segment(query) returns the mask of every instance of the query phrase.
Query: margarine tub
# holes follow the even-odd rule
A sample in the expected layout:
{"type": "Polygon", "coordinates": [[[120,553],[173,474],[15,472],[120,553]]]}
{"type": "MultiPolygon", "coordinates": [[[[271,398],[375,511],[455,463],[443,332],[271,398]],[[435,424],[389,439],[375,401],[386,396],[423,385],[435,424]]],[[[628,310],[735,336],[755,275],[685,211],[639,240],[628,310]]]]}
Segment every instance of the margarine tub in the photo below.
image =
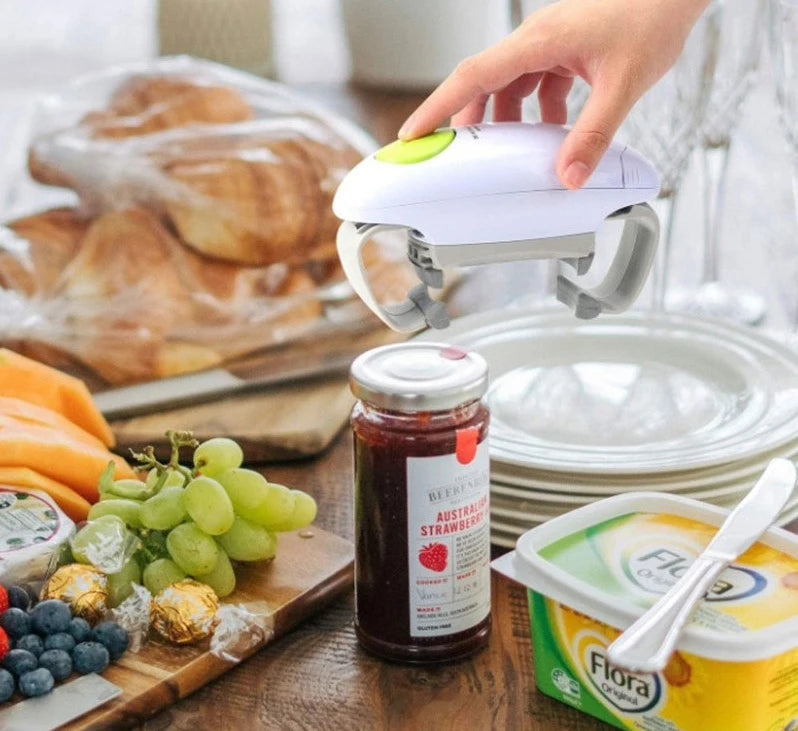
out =
{"type": "Polygon", "coordinates": [[[663,493],[628,493],[580,508],[528,531],[517,542],[516,549],[491,563],[497,571],[527,586],[537,687],[544,693],[619,728],[658,731],[791,731],[798,728],[798,536],[774,527],[724,571],[696,609],[663,673],[630,673],[607,662],[606,648],[615,638],[675,583],[711,539],[729,511],[689,499],[663,493]]]}

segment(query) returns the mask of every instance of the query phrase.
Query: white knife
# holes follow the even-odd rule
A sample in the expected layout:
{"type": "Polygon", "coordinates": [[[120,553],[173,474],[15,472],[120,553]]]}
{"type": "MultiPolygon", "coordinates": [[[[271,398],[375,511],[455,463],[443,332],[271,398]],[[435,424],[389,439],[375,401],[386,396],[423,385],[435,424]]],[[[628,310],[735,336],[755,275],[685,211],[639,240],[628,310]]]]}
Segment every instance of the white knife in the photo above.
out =
{"type": "Polygon", "coordinates": [[[346,374],[354,358],[362,352],[376,346],[401,340],[396,334],[383,328],[374,328],[367,323],[335,333],[321,334],[317,337],[292,344],[289,349],[268,348],[241,358],[217,368],[104,390],[93,394],[95,403],[106,418],[112,420],[205,402],[228,396],[261,391],[277,386],[308,381],[313,379],[346,374]]]}
{"type": "Polygon", "coordinates": [[[776,519],[792,493],[796,482],[796,467],[787,459],[778,458],[770,461],[764,473],[745,497],[731,512],[706,548],[690,566],[679,581],[609,646],[607,651],[610,663],[634,672],[659,672],[665,667],[680,635],[695,606],[711,587],[719,575],[730,563],[747,550],[776,519]]]}
{"type": "Polygon", "coordinates": [[[5,731],[51,731],[121,695],[123,690],[97,674],[91,673],[75,680],[58,685],[49,694],[25,700],[0,710],[0,730],[5,731]]]}
{"type": "Polygon", "coordinates": [[[282,362],[253,367],[248,363],[232,365],[226,368],[219,368],[111,389],[96,393],[92,396],[99,409],[107,419],[114,420],[208,401],[225,396],[261,390],[276,386],[345,373],[358,353],[354,352],[340,352],[303,362],[301,357],[295,357],[290,364],[282,362]]]}

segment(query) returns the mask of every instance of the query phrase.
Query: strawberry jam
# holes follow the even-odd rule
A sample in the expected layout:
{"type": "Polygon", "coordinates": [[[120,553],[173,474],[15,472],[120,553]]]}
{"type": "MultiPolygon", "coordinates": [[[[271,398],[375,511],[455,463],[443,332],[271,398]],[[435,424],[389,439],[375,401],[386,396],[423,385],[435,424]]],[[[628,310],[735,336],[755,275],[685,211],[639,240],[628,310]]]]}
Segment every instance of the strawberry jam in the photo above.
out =
{"type": "Polygon", "coordinates": [[[355,630],[364,649],[388,659],[417,663],[453,660],[470,654],[487,643],[490,628],[488,411],[480,399],[487,388],[487,367],[481,356],[434,343],[408,343],[370,350],[353,363],[350,382],[358,401],[350,418],[354,434],[355,481],[356,605],[355,630]]]}

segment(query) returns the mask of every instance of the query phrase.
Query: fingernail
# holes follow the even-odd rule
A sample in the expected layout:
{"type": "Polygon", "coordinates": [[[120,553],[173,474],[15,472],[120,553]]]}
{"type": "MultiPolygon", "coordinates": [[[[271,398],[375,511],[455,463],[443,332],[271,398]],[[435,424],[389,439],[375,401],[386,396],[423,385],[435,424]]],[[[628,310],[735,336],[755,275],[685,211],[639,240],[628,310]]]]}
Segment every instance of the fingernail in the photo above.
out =
{"type": "Polygon", "coordinates": [[[397,136],[401,139],[407,136],[409,131],[412,127],[414,122],[414,117],[412,114],[403,124],[400,128],[397,136]]]}
{"type": "Polygon", "coordinates": [[[564,175],[564,181],[570,188],[579,188],[584,184],[590,175],[590,171],[587,165],[581,161],[575,160],[570,163],[566,169],[564,175]]]}

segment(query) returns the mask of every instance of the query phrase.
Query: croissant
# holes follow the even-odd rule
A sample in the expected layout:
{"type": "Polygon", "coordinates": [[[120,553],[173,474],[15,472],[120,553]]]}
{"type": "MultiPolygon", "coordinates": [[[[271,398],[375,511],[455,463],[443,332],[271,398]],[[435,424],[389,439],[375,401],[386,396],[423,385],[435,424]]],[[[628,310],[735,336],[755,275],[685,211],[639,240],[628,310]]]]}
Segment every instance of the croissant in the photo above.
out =
{"type": "Polygon", "coordinates": [[[31,178],[42,184],[60,187],[72,187],[72,180],[70,176],[58,166],[46,162],[38,152],[36,142],[28,149],[27,160],[27,167],[31,178]]]}
{"type": "Polygon", "coordinates": [[[74,346],[79,356],[110,382],[148,378],[155,370],[157,350],[177,321],[189,313],[190,307],[171,259],[172,237],[148,211],[127,210],[108,213],[95,219],[82,239],[79,252],[64,270],[58,293],[75,331],[74,346]]]}
{"type": "Polygon", "coordinates": [[[178,331],[158,349],[152,378],[164,377],[211,367],[225,360],[237,357],[273,344],[284,342],[311,329],[323,312],[321,304],[317,296],[315,284],[308,274],[299,269],[290,269],[279,276],[280,284],[272,289],[268,299],[249,300],[243,295],[252,281],[262,284],[259,276],[247,277],[251,272],[241,271],[233,289],[239,294],[228,304],[231,309],[225,318],[220,316],[219,304],[212,308],[211,319],[201,316],[201,305],[196,308],[194,321],[185,324],[185,332],[178,331]],[[197,340],[209,339],[197,333],[196,327],[213,325],[212,333],[220,352],[197,340]],[[263,327],[257,328],[247,317],[263,320],[263,327]]]}
{"type": "Polygon", "coordinates": [[[234,123],[250,119],[254,116],[251,107],[237,91],[226,87],[199,84],[176,76],[162,75],[142,75],[133,77],[115,91],[106,110],[90,113],[84,117],[82,123],[90,128],[94,136],[101,138],[121,138],[152,133],[193,123],[220,124],[234,123]]]}
{"type": "Polygon", "coordinates": [[[29,151],[28,165],[32,176],[41,182],[76,188],[86,207],[97,211],[116,206],[143,205],[166,214],[182,240],[199,252],[226,261],[252,265],[303,261],[317,244],[333,237],[338,224],[331,210],[332,197],[342,177],[362,156],[321,122],[302,115],[252,119],[252,110],[236,90],[199,85],[174,76],[137,76],[122,86],[111,98],[108,109],[88,114],[78,127],[40,139],[29,151]],[[142,136],[134,149],[90,146],[91,155],[80,153],[80,136],[98,140],[142,136]],[[147,133],[181,126],[193,122],[226,123],[211,130],[194,129],[189,133],[146,138],[147,133]]]}
{"type": "MultiPolygon", "coordinates": [[[[320,299],[326,285],[339,282],[342,276],[332,240],[316,247],[311,258],[299,265],[281,263],[257,267],[234,264],[205,256],[183,245],[154,213],[145,209],[128,209],[108,213],[88,222],[71,209],[55,209],[10,223],[38,263],[30,269],[50,287],[43,299],[53,317],[43,340],[32,338],[13,342],[15,348],[41,360],[78,373],[98,387],[97,375],[114,384],[153,379],[201,369],[310,332],[321,323],[324,312],[320,299]]],[[[400,301],[416,281],[401,247],[391,248],[380,238],[364,247],[363,256],[372,284],[380,302],[400,301]]],[[[0,258],[0,276],[8,287],[15,256],[10,252],[0,258]]],[[[18,275],[14,284],[24,284],[24,293],[34,297],[39,290],[18,275]]],[[[331,303],[348,311],[356,305],[363,316],[359,303],[343,300],[331,303]]]]}
{"type": "Polygon", "coordinates": [[[180,261],[178,268],[182,283],[191,301],[191,314],[175,327],[158,350],[152,378],[168,376],[205,368],[267,346],[289,340],[313,328],[323,313],[315,282],[304,269],[278,264],[268,267],[246,267],[206,258],[180,245],[180,261]]]}
{"type": "MultiPolygon", "coordinates": [[[[176,75],[137,75],[115,90],[105,109],[90,112],[75,126],[41,137],[29,151],[30,174],[42,182],[73,187],[95,219],[86,221],[74,210],[48,211],[10,225],[30,259],[0,250],[0,285],[31,295],[46,294],[48,329],[38,341],[33,335],[22,346],[46,359],[74,360],[112,384],[153,379],[208,367],[313,332],[318,325],[364,319],[364,307],[347,293],[334,243],[338,222],[330,207],[340,179],[362,156],[324,122],[302,114],[253,119],[253,110],[238,90],[192,82],[176,75]]],[[[401,245],[396,250],[376,245],[363,248],[374,291],[381,302],[400,301],[416,282],[401,245]]]]}
{"type": "Polygon", "coordinates": [[[79,252],[64,270],[58,295],[63,298],[65,308],[80,320],[75,328],[77,334],[73,346],[81,358],[111,383],[150,379],[209,367],[229,358],[275,342],[283,341],[312,325],[322,312],[311,277],[300,269],[292,269],[283,264],[265,268],[248,268],[208,259],[183,246],[152,212],[142,209],[129,209],[103,214],[92,223],[83,238],[79,252]],[[262,329],[252,325],[259,317],[263,322],[262,329]]]}
{"type": "MultiPolygon", "coordinates": [[[[106,109],[91,112],[84,116],[74,133],[80,132],[90,139],[118,139],[149,134],[190,124],[228,124],[253,119],[253,110],[239,92],[226,87],[199,84],[174,75],[135,75],[120,86],[112,96],[106,109]]],[[[34,179],[44,184],[73,188],[73,180],[65,171],[43,159],[35,144],[28,152],[28,169],[34,179]]]]}
{"type": "Polygon", "coordinates": [[[260,130],[251,125],[243,132],[216,137],[205,153],[197,149],[199,141],[194,141],[193,150],[170,150],[168,156],[156,155],[163,171],[180,186],[176,194],[162,201],[165,211],[184,242],[206,255],[246,264],[263,265],[279,261],[296,262],[307,259],[316,244],[332,239],[339,223],[331,211],[332,198],[339,182],[360,156],[353,148],[312,137],[318,130],[305,121],[303,132],[279,133],[265,126],[260,130]]]}
{"type": "Polygon", "coordinates": [[[47,295],[55,286],[67,262],[73,257],[90,222],[82,217],[75,208],[58,208],[11,221],[6,224],[17,236],[0,248],[0,287],[18,291],[28,296],[36,295],[40,296],[47,295]]]}
{"type": "MultiPolygon", "coordinates": [[[[363,262],[371,287],[380,304],[394,304],[405,301],[408,292],[420,282],[406,254],[406,245],[402,234],[383,233],[378,235],[375,239],[368,241],[361,251],[363,262]]],[[[317,246],[305,262],[305,268],[318,287],[347,279],[338,256],[335,240],[317,246]]]]}

